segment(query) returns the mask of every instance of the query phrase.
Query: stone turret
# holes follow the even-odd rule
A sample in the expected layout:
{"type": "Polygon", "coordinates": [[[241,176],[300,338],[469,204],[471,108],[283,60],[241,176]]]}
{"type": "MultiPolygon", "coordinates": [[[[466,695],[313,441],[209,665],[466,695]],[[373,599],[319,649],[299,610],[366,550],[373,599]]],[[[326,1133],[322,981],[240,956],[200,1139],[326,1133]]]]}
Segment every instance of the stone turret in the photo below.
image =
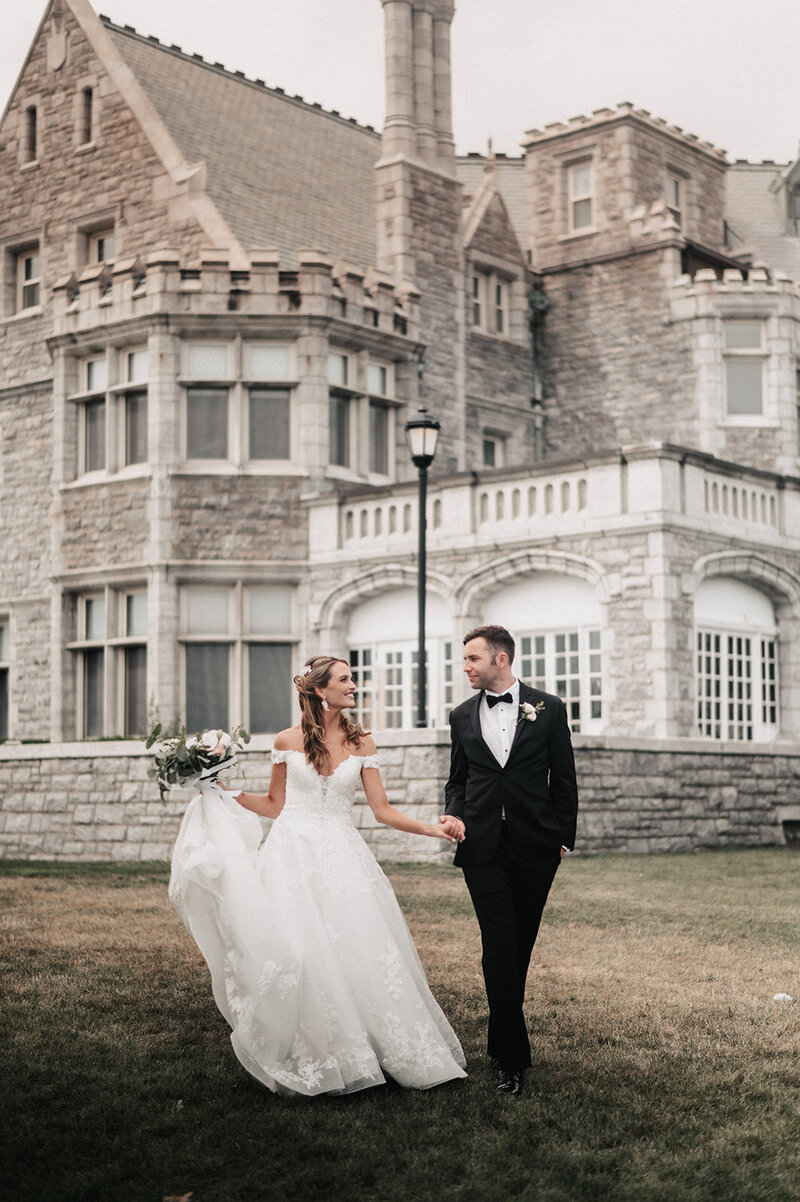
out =
{"type": "Polygon", "coordinates": [[[450,26],[454,12],[453,0],[383,0],[386,25],[386,76],[387,114],[383,137],[383,159],[401,155],[418,160],[452,174],[454,167],[454,146],[451,125],[450,26]]]}

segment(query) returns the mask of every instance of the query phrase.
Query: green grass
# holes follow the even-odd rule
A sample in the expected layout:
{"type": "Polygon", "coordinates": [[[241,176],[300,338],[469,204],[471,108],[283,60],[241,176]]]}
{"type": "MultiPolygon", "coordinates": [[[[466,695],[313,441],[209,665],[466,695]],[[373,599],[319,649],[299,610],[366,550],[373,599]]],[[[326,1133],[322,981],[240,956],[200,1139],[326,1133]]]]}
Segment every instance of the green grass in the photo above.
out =
{"type": "Polygon", "coordinates": [[[394,867],[389,872],[439,999],[461,1038],[469,1061],[470,1079],[428,1092],[405,1091],[392,1084],[346,1098],[290,1099],[274,1097],[245,1073],[230,1049],[227,1027],[213,1005],[206,968],[166,900],[166,866],[0,862],[3,1013],[0,1067],[4,1114],[0,1197],[15,1202],[151,1202],[192,1191],[192,1202],[272,1202],[339,1199],[349,1202],[796,1202],[800,1195],[800,1007],[771,1000],[777,991],[800,997],[800,860],[796,851],[773,849],[674,856],[570,858],[557,877],[535,955],[528,991],[534,1062],[523,1098],[497,1098],[483,1055],[486,1013],[480,977],[478,935],[460,874],[449,868],[394,867]]]}

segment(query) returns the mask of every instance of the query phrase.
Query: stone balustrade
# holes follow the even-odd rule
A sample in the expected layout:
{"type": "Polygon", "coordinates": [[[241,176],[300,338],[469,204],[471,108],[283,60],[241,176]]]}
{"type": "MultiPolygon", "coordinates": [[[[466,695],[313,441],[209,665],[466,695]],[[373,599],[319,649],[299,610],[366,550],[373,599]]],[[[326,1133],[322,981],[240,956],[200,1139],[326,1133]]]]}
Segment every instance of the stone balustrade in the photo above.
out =
{"type": "MultiPolygon", "coordinates": [[[[734,536],[749,538],[784,536],[788,545],[800,545],[800,479],[740,469],[732,476],[727,465],[709,456],[663,445],[624,449],[620,455],[576,464],[460,476],[445,483],[431,482],[428,495],[428,545],[432,551],[493,544],[569,535],[661,522],[666,518],[699,530],[724,530],[734,536]]],[[[386,489],[310,501],[310,552],[312,561],[414,551],[418,527],[417,489],[412,483],[386,489]]]]}

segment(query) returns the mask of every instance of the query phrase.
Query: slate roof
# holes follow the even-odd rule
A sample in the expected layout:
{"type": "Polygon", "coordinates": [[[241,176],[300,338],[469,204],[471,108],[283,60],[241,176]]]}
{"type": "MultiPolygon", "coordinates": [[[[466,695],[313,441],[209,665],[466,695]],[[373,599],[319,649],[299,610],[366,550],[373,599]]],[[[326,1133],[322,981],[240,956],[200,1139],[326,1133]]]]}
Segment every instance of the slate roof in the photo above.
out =
{"type": "Polygon", "coordinates": [[[295,263],[298,249],[321,249],[336,259],[341,256],[364,269],[376,263],[376,230],[374,165],[380,154],[380,136],[376,131],[221,67],[110,22],[102,17],[106,29],[147,94],[188,163],[207,163],[207,192],[244,248],[278,247],[287,266],[295,263]]]}
{"type": "Polygon", "coordinates": [[[781,270],[795,280],[800,281],[800,237],[786,235],[780,193],[772,187],[781,174],[783,166],[772,163],[753,164],[737,162],[729,167],[726,177],[726,218],[731,231],[735,237],[734,246],[740,246],[740,241],[753,249],[753,259],[764,263],[774,271],[781,270]]]}

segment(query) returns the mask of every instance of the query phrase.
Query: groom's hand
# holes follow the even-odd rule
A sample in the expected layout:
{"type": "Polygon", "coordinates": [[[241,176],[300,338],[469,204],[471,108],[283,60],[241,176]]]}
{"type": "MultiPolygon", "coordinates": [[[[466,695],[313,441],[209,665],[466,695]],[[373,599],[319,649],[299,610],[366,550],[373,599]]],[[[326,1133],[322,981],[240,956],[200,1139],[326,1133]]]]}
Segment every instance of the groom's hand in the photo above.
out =
{"type": "Polygon", "coordinates": [[[463,842],[465,838],[465,827],[463,821],[455,816],[451,815],[444,815],[440,817],[440,821],[448,838],[459,843],[463,842]]]}

